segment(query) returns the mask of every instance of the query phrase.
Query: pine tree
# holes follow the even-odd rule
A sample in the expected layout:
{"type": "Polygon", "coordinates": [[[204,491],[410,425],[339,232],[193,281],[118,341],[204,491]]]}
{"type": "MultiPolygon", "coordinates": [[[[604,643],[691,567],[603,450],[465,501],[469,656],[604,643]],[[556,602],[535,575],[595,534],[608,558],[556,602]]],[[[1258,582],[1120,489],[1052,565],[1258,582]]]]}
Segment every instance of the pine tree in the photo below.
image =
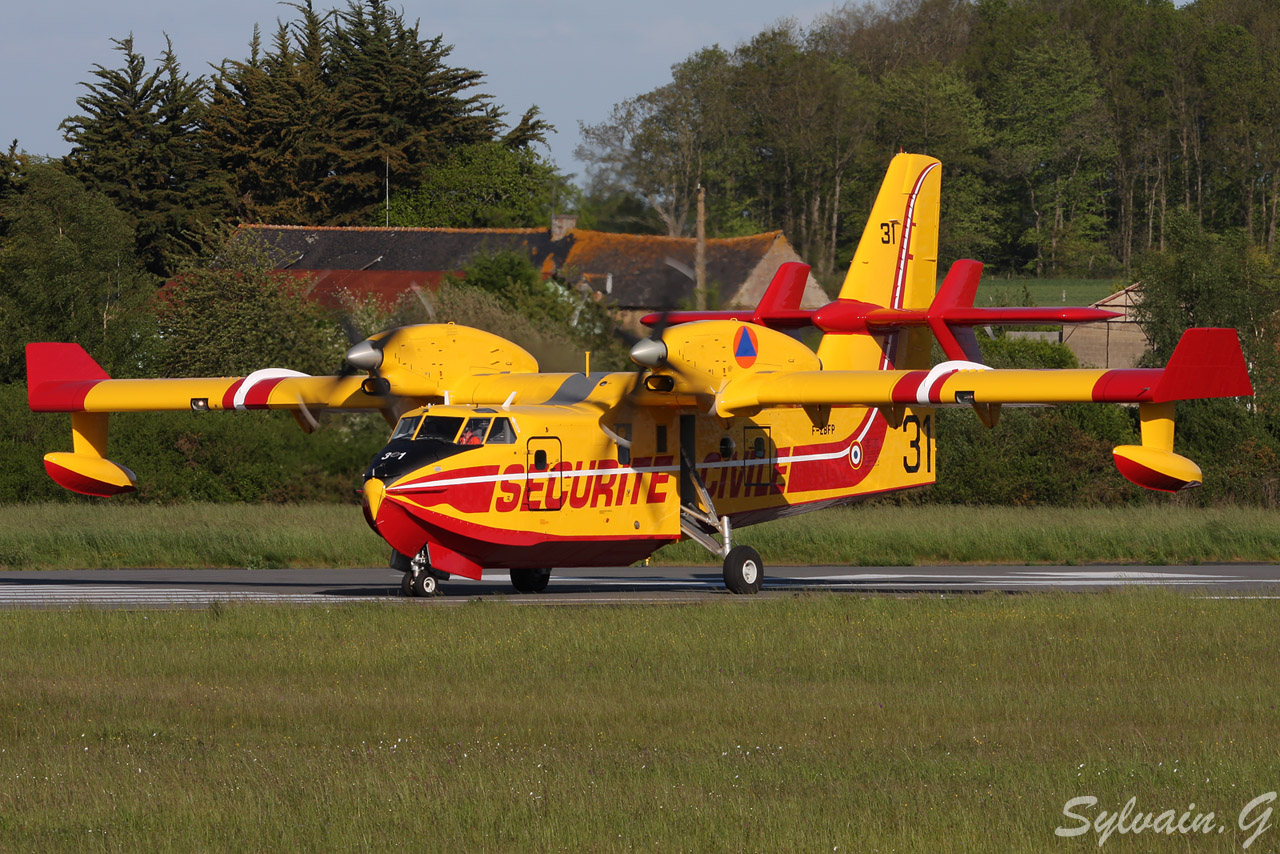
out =
{"type": "Polygon", "coordinates": [[[188,228],[216,214],[216,200],[210,196],[206,162],[195,139],[205,84],[203,78],[190,79],[183,73],[170,45],[156,68],[148,73],[145,58],[134,50],[133,38],[112,39],[125,62],[116,70],[95,64],[96,83],[83,83],[89,93],[76,100],[83,113],[63,120],[64,138],[74,146],[64,161],[68,171],[89,186],[107,195],[119,209],[136,219],[138,253],[151,273],[167,275],[175,255],[183,251],[188,228]]]}
{"type": "Polygon", "coordinates": [[[384,177],[390,172],[400,185],[416,186],[432,165],[447,159],[452,149],[493,139],[501,128],[501,114],[484,94],[470,93],[484,77],[480,72],[447,66],[446,61],[451,49],[440,36],[424,41],[416,25],[410,26],[381,0],[354,1],[339,15],[330,40],[329,77],[336,91],[339,105],[331,151],[334,166],[322,187],[330,200],[334,224],[368,223],[381,203],[384,177]]]}

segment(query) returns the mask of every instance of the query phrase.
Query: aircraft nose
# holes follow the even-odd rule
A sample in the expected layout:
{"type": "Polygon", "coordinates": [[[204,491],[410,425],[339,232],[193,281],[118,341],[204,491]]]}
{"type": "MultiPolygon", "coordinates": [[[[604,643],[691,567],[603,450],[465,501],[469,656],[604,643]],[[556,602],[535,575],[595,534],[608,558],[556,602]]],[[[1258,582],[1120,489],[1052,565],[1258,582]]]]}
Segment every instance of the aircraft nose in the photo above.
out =
{"type": "Polygon", "coordinates": [[[370,478],[364,482],[363,493],[363,499],[367,516],[371,524],[377,519],[378,511],[385,496],[386,488],[382,480],[375,478],[370,478]]]}

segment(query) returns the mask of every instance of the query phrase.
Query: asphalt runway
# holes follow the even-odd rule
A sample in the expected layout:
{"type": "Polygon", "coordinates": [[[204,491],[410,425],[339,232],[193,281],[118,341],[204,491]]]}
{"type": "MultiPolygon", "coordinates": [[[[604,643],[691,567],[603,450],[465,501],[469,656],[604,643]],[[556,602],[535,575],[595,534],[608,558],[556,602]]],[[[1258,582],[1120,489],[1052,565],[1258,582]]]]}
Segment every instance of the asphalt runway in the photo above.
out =
{"type": "Polygon", "coordinates": [[[516,595],[505,572],[486,572],[482,582],[456,578],[442,584],[442,595],[428,599],[405,598],[399,594],[400,572],[382,568],[346,570],[322,569],[280,570],[216,569],[93,570],[0,572],[0,607],[206,608],[216,602],[249,602],[299,604],[394,602],[410,606],[441,607],[480,599],[524,605],[677,603],[726,599],[744,602],[802,592],[897,595],[906,594],[962,595],[992,591],[1019,593],[1046,590],[1094,591],[1125,586],[1164,586],[1210,596],[1280,597],[1280,564],[1219,564],[1188,567],[1158,566],[1094,566],[768,567],[761,596],[733,596],[724,589],[719,569],[711,567],[647,567],[565,570],[554,574],[544,594],[516,595]]]}

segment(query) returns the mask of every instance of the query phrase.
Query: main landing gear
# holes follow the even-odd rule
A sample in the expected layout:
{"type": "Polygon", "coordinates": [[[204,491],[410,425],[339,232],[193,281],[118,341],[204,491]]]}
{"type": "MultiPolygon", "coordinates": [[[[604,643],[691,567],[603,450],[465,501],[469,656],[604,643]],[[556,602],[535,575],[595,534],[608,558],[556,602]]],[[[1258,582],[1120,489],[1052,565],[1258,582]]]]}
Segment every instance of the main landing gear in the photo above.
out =
{"type": "Polygon", "coordinates": [[[416,597],[432,597],[440,592],[440,583],[449,579],[449,574],[430,568],[429,557],[426,547],[419,554],[411,559],[397,551],[393,551],[390,567],[404,571],[401,583],[401,595],[416,597]]]}
{"type": "Polygon", "coordinates": [[[763,578],[763,563],[757,551],[748,546],[738,546],[732,548],[725,557],[723,565],[723,576],[726,587],[735,594],[754,594],[759,592],[763,578]]]}
{"type": "Polygon", "coordinates": [[[749,546],[732,547],[730,522],[727,516],[718,516],[710,495],[687,455],[682,455],[683,473],[696,496],[696,503],[681,503],[681,533],[723,559],[723,576],[726,587],[734,594],[756,594],[760,590],[764,575],[764,565],[758,552],[749,546]],[[715,540],[715,534],[720,534],[720,541],[715,540]]]}

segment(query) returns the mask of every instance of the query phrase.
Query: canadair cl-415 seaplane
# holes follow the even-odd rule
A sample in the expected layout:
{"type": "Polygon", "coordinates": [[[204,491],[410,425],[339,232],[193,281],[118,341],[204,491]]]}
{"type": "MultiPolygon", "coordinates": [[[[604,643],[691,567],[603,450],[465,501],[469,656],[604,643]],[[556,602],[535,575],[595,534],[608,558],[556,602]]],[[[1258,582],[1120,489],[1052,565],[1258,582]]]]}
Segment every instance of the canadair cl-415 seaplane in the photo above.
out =
{"type": "Polygon", "coordinates": [[[106,458],[108,413],[122,411],[288,409],[308,431],[320,409],[380,410],[395,427],[389,441],[364,472],[363,503],[368,524],[391,545],[406,594],[431,596],[451,574],[479,580],[483,568],[508,568],[517,591],[544,590],[553,567],[622,566],[644,559],[664,544],[691,537],[722,560],[725,584],[734,593],[755,593],[762,586],[763,562],[753,548],[732,544],[735,528],[935,481],[935,409],[942,406],[971,407],[988,427],[996,424],[1003,404],[1137,403],[1142,443],[1113,450],[1119,473],[1148,489],[1175,491],[1200,484],[1196,464],[1173,452],[1176,401],[1252,394],[1237,335],[1232,329],[1190,329],[1162,370],[992,370],[980,362],[974,326],[1088,322],[1113,316],[1092,308],[974,308],[981,264],[957,261],[935,294],[941,163],[923,155],[898,154],[890,165],[838,299],[815,311],[799,309],[807,267],[784,264],[755,311],[675,312],[650,320],[659,328],[631,349],[637,372],[548,374],[519,346],[486,332],[452,324],[411,325],[373,336],[350,349],[346,361],[368,375],[313,377],[282,369],[265,369],[238,379],[112,379],[76,344],[38,343],[27,346],[29,404],[34,411],[71,412],[73,451],[46,454],[45,469],[60,485],[80,493],[103,496],[134,490],[134,473],[106,458]],[[812,325],[823,333],[816,353],[781,329],[812,325]],[[933,338],[939,342],[947,361],[930,365],[933,338]]]}

